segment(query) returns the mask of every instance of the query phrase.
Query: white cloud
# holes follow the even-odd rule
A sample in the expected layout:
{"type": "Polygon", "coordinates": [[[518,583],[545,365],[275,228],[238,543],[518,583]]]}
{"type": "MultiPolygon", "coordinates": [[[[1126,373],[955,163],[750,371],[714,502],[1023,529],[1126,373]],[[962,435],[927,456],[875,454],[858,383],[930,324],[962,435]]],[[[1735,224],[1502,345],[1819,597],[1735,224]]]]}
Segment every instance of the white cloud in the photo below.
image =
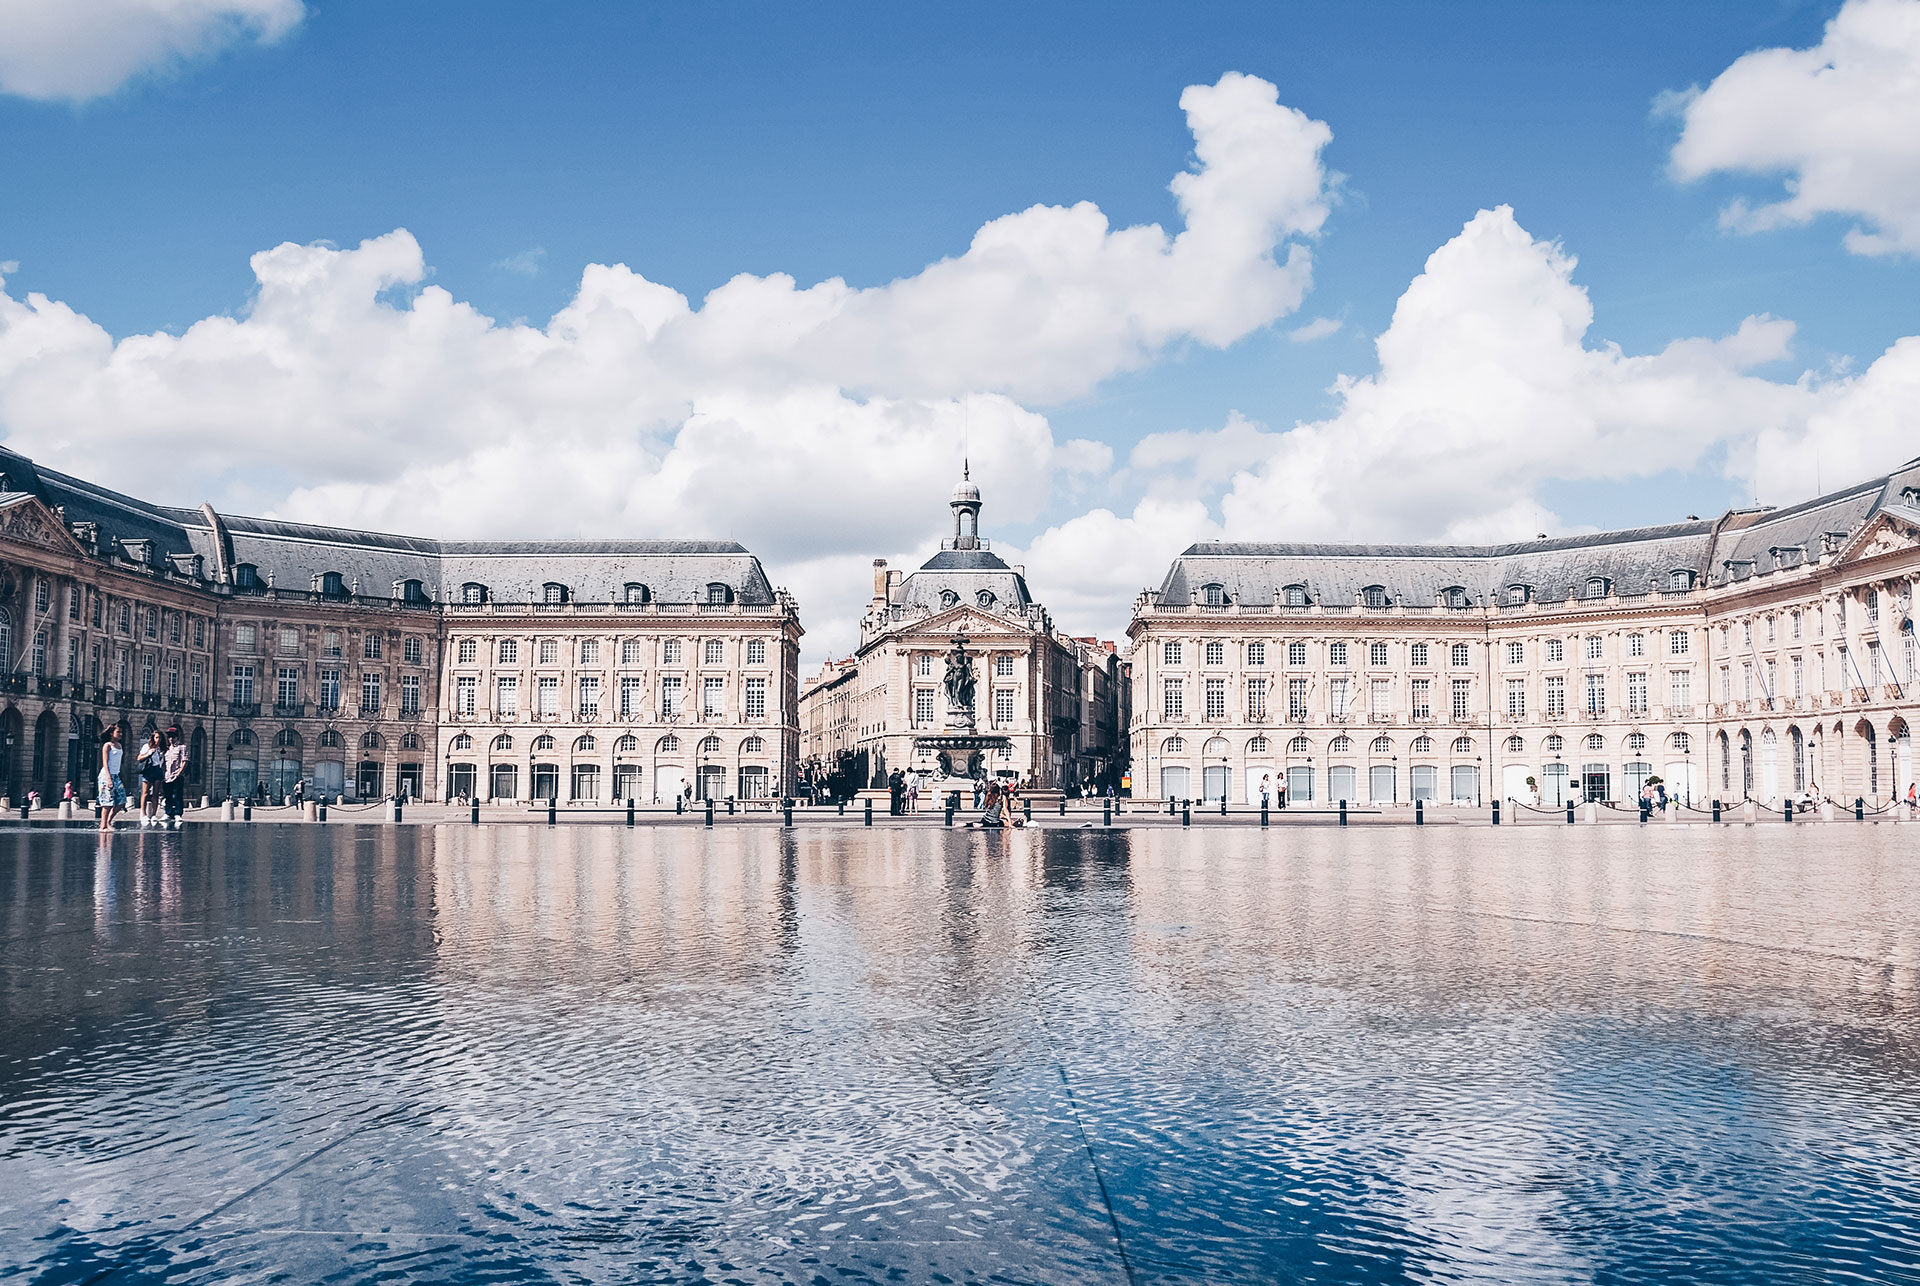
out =
{"type": "Polygon", "coordinates": [[[144,72],[165,70],[248,40],[271,43],[287,35],[304,18],[303,0],[0,0],[0,92],[36,99],[82,101],[109,94],[144,72]]]}
{"type": "Polygon", "coordinates": [[[1920,0],[1850,0],[1827,26],[1822,43],[1808,50],[1767,48],[1740,57],[1705,89],[1664,100],[1683,120],[1683,131],[1670,156],[1673,174],[1690,182],[1721,171],[1784,176],[1786,196],[1758,207],[1740,199],[1723,211],[1723,225],[1747,232],[1803,224],[1824,213],[1851,215],[1864,222],[1846,235],[1847,247],[1860,254],[1920,253],[1920,0]]]}
{"type": "Polygon", "coordinates": [[[512,253],[490,264],[493,269],[531,278],[537,276],[546,255],[545,248],[537,246],[512,253]]]}
{"type": "Polygon", "coordinates": [[[1324,317],[1319,317],[1299,327],[1289,330],[1286,335],[1294,343],[1307,343],[1329,337],[1341,330],[1344,323],[1339,319],[1324,317]]]}
{"type": "MultiPolygon", "coordinates": [[[[1046,419],[1026,406],[1082,392],[1182,342],[1224,345],[1295,310],[1310,281],[1305,245],[1325,219],[1324,126],[1278,104],[1273,85],[1233,73],[1182,95],[1199,163],[1171,183],[1186,224],[1175,236],[1154,225],[1112,229],[1095,206],[1037,207],[987,223],[964,253],[888,285],[858,290],[837,279],[802,289],[788,276],[736,276],[695,305],[623,265],[588,265],[573,300],[544,327],[496,322],[426,278],[423,249],[403,230],[348,248],[286,244],[252,256],[258,291],[245,313],[117,341],[74,307],[39,294],[0,298],[0,419],[9,445],[49,464],[158,498],[197,498],[304,519],[435,533],[735,535],[794,582],[915,545],[937,532],[965,437],[998,522],[1038,516],[1057,478],[1097,478],[1112,467],[1111,449],[1092,441],[1055,442],[1046,419]]],[[[866,595],[858,580],[806,605],[810,628],[866,595]]]]}

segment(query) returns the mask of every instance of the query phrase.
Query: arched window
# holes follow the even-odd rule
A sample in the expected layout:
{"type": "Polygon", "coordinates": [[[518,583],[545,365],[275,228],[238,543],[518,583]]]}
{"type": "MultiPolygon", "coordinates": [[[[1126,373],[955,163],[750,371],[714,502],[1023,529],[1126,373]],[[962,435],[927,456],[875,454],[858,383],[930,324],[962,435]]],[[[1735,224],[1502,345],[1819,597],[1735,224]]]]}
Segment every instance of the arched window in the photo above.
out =
{"type": "Polygon", "coordinates": [[[319,592],[323,595],[331,597],[345,597],[347,590],[343,574],[333,571],[321,573],[320,579],[319,592]]]}
{"type": "Polygon", "coordinates": [[[720,737],[710,735],[701,742],[699,750],[702,755],[716,755],[721,753],[723,749],[723,743],[720,737]]]}
{"type": "Polygon", "coordinates": [[[1371,609],[1384,609],[1387,605],[1387,595],[1383,586],[1373,585],[1364,588],[1362,592],[1364,605],[1371,609]]]}
{"type": "Polygon", "coordinates": [[[638,752],[639,746],[637,737],[632,734],[624,734],[615,741],[615,754],[633,754],[638,752]]]}
{"type": "Polygon", "coordinates": [[[1254,736],[1247,741],[1246,753],[1253,755],[1260,755],[1268,753],[1269,747],[1268,739],[1264,736],[1254,736]]]}
{"type": "Polygon", "coordinates": [[[710,605],[723,605],[731,602],[733,596],[730,587],[720,582],[713,582],[706,586],[705,602],[710,605]]]}
{"type": "Polygon", "coordinates": [[[1292,608],[1304,607],[1308,605],[1308,594],[1305,586],[1297,584],[1286,586],[1283,591],[1283,601],[1285,606],[1292,608]]]}
{"type": "Polygon", "coordinates": [[[1184,739],[1178,736],[1166,738],[1161,748],[1163,754],[1180,754],[1185,752],[1184,739]]]}
{"type": "Polygon", "coordinates": [[[754,735],[743,740],[740,749],[742,754],[751,755],[760,755],[765,753],[765,743],[762,737],[754,735]]]}
{"type": "Polygon", "coordinates": [[[302,739],[298,731],[292,728],[284,728],[276,733],[275,740],[276,747],[283,748],[298,748],[302,743],[302,739]]]}
{"type": "Polygon", "coordinates": [[[1459,755],[1469,754],[1473,752],[1474,746],[1473,739],[1463,736],[1455,739],[1452,745],[1452,753],[1459,755]]]}
{"type": "Polygon", "coordinates": [[[1693,584],[1694,574],[1691,570],[1676,569],[1669,572],[1667,580],[1667,588],[1669,592],[1682,592],[1690,590],[1693,584]]]}
{"type": "Polygon", "coordinates": [[[465,752],[473,750],[473,740],[470,734],[464,732],[454,736],[449,745],[449,749],[453,751],[465,752]]]}
{"type": "Polygon", "coordinates": [[[978,592],[976,599],[978,606],[991,609],[996,602],[996,598],[992,591],[983,589],[978,592]]]}
{"type": "Polygon", "coordinates": [[[1607,597],[1609,585],[1608,579],[1604,577],[1589,577],[1586,582],[1584,597],[1588,599],[1598,599],[1607,597]]]}
{"type": "Polygon", "coordinates": [[[1227,598],[1224,586],[1217,584],[1209,584],[1204,587],[1205,600],[1206,606],[1218,608],[1226,605],[1227,598]]]}
{"type": "Polygon", "coordinates": [[[380,750],[384,748],[383,740],[378,732],[370,731],[363,735],[360,747],[364,750],[380,750]]]}
{"type": "Polygon", "coordinates": [[[595,737],[590,734],[583,734],[576,739],[574,746],[575,753],[586,753],[595,751],[598,747],[595,737]]]}
{"type": "Polygon", "coordinates": [[[401,598],[403,602],[414,604],[423,604],[429,601],[422,582],[417,579],[409,579],[402,582],[401,589],[401,598]]]}
{"type": "Polygon", "coordinates": [[[1203,755],[1207,758],[1222,758],[1228,755],[1230,748],[1229,744],[1225,738],[1216,736],[1208,739],[1203,748],[1203,755]]]}
{"type": "Polygon", "coordinates": [[[1376,755],[1389,754],[1393,749],[1393,743],[1391,737],[1384,735],[1375,737],[1371,744],[1371,753],[1376,755]]]}
{"type": "Polygon", "coordinates": [[[474,582],[468,582],[462,585],[461,594],[462,603],[472,605],[486,603],[488,596],[487,586],[474,582]]]}
{"type": "Polygon", "coordinates": [[[338,749],[344,747],[344,739],[338,731],[333,729],[326,729],[320,734],[319,745],[324,749],[338,749]]]}
{"type": "Polygon", "coordinates": [[[256,565],[248,563],[237,564],[234,570],[235,587],[241,590],[257,590],[260,586],[260,579],[256,565]]]}
{"type": "Polygon", "coordinates": [[[1466,608],[1470,606],[1470,598],[1465,588],[1458,586],[1451,586],[1441,591],[1442,602],[1447,608],[1457,610],[1466,608]]]}
{"type": "Polygon", "coordinates": [[[1422,734],[1414,739],[1410,747],[1411,752],[1415,754],[1431,754],[1434,746],[1433,739],[1428,735],[1422,734]]]}
{"type": "Polygon", "coordinates": [[[1633,732],[1626,737],[1626,750],[1637,752],[1646,750],[1647,738],[1643,733],[1633,732]]]}
{"type": "Polygon", "coordinates": [[[511,752],[514,748],[514,740],[509,734],[501,734],[493,740],[492,749],[496,752],[511,752]]]}
{"type": "Polygon", "coordinates": [[[1329,745],[1329,754],[1347,754],[1352,752],[1352,738],[1344,733],[1335,737],[1329,745]]]}
{"type": "Polygon", "coordinates": [[[677,736],[669,734],[660,738],[656,750],[661,753],[675,753],[680,749],[677,736]]]}
{"type": "Polygon", "coordinates": [[[12,667],[12,638],[11,613],[0,607],[0,672],[10,671],[12,667]]]}
{"type": "Polygon", "coordinates": [[[1525,742],[1523,737],[1515,735],[1507,739],[1506,748],[1509,753],[1522,753],[1525,749],[1525,742]]]}
{"type": "Polygon", "coordinates": [[[1672,734],[1671,741],[1674,751],[1681,753],[1690,753],[1690,735],[1683,731],[1672,734]]]}
{"type": "Polygon", "coordinates": [[[1296,736],[1289,744],[1288,750],[1290,754],[1301,755],[1309,753],[1311,746],[1308,738],[1304,736],[1296,736]]]}
{"type": "Polygon", "coordinates": [[[629,604],[643,604],[651,601],[651,591],[645,584],[634,582],[627,582],[623,588],[623,601],[629,604]]]}
{"type": "Polygon", "coordinates": [[[410,732],[403,734],[401,746],[403,750],[418,751],[421,747],[420,739],[417,734],[410,732]]]}
{"type": "Polygon", "coordinates": [[[555,738],[550,734],[541,734],[534,739],[531,748],[533,752],[549,752],[554,750],[556,745],[555,738]]]}
{"type": "Polygon", "coordinates": [[[1602,750],[1605,746],[1605,739],[1601,734],[1596,733],[1587,735],[1584,744],[1588,750],[1602,750]]]}
{"type": "Polygon", "coordinates": [[[1531,597],[1531,590],[1529,586],[1522,584],[1510,585],[1507,591],[1507,605],[1512,606],[1519,606],[1527,604],[1531,597]]]}
{"type": "Polygon", "coordinates": [[[255,736],[251,730],[244,728],[240,728],[233,733],[230,739],[230,746],[250,746],[255,744],[255,736]]]}
{"type": "Polygon", "coordinates": [[[547,604],[562,604],[568,602],[570,598],[568,587],[556,582],[548,582],[543,585],[542,601],[547,604]]]}

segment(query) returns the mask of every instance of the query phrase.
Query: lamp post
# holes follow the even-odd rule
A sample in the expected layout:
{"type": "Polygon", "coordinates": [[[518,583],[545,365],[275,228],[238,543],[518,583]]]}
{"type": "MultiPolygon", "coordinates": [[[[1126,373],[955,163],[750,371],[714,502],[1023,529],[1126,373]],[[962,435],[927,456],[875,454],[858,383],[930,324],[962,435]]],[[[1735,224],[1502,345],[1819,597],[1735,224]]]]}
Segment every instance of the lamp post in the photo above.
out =
{"type": "Polygon", "coordinates": [[[1392,787],[1392,802],[1397,806],[1397,784],[1398,780],[1397,773],[1397,754],[1391,756],[1393,780],[1392,787]]]}
{"type": "Polygon", "coordinates": [[[1475,760],[1476,768],[1476,808],[1483,802],[1483,790],[1481,778],[1483,758],[1477,755],[1475,760]]]}
{"type": "Polygon", "coordinates": [[[1313,763],[1313,756],[1310,752],[1307,756],[1308,777],[1307,780],[1307,797],[1309,802],[1313,802],[1314,796],[1313,763]]]}
{"type": "Polygon", "coordinates": [[[1566,776],[1561,754],[1556,750],[1554,757],[1554,762],[1558,770],[1555,775],[1556,783],[1560,786],[1562,793],[1561,799],[1556,802],[1556,806],[1566,803],[1566,776]]]}

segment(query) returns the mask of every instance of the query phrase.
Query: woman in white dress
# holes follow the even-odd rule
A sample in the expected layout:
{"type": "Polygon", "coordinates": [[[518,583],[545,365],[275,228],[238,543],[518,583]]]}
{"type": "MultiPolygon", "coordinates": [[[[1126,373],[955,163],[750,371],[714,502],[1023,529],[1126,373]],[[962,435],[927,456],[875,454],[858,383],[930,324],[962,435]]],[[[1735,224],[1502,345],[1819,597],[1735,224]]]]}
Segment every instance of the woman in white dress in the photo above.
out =
{"type": "Polygon", "coordinates": [[[110,830],[118,813],[128,804],[127,794],[121,775],[124,752],[121,728],[115,724],[102,738],[97,793],[101,809],[100,829],[104,832],[110,830]]]}

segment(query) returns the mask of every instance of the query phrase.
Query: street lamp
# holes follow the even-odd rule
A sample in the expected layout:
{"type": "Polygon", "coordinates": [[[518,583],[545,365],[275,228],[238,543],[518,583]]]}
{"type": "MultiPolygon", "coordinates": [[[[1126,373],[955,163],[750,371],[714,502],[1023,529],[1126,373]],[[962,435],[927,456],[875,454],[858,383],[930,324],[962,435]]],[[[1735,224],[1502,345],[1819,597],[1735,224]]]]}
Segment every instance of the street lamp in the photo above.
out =
{"type": "Polygon", "coordinates": [[[1314,793],[1313,756],[1310,752],[1307,756],[1308,775],[1307,780],[1307,799],[1310,804],[1314,800],[1314,793]]]}
{"type": "Polygon", "coordinates": [[[1482,756],[1476,756],[1476,808],[1482,803],[1483,788],[1481,782],[1482,765],[1483,761],[1482,756]]]}
{"type": "Polygon", "coordinates": [[[1393,781],[1392,784],[1392,802],[1397,806],[1397,765],[1398,759],[1397,754],[1391,756],[1393,781]]]}

